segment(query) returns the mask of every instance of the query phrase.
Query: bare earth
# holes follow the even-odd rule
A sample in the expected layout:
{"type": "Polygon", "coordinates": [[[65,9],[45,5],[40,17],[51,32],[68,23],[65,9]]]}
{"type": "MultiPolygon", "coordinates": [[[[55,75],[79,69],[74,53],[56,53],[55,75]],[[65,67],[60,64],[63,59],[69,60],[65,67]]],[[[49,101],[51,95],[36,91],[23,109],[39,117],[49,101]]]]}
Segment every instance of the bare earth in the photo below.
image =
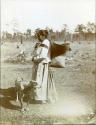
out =
{"type": "MultiPolygon", "coordinates": [[[[3,61],[10,57],[15,57],[20,51],[16,48],[17,44],[18,43],[3,43],[1,46],[1,77],[0,98],[0,108],[1,106],[0,115],[1,113],[0,121],[0,125],[30,125],[37,124],[35,125],[44,124],[52,124],[79,124],[96,123],[96,115],[92,116],[92,115],[95,111],[96,107],[96,84],[95,86],[96,81],[95,76],[96,76],[95,65],[95,42],[90,42],[90,44],[89,45],[86,41],[82,41],[81,44],[75,42],[71,44],[72,51],[66,55],[66,67],[64,68],[54,68],[52,69],[54,73],[54,80],[55,82],[58,95],[58,100],[56,103],[50,104],[31,104],[30,102],[29,109],[29,110],[23,113],[19,111],[19,108],[20,104],[15,101],[14,88],[14,82],[18,75],[19,76],[24,78],[24,80],[31,80],[32,65],[30,62],[24,63],[22,62],[21,64],[17,63],[9,63],[3,61]]],[[[28,43],[24,43],[24,45],[27,55],[30,59],[30,54],[32,50],[33,43],[27,42],[28,43]]],[[[24,104],[26,105],[26,101],[24,104]]]]}

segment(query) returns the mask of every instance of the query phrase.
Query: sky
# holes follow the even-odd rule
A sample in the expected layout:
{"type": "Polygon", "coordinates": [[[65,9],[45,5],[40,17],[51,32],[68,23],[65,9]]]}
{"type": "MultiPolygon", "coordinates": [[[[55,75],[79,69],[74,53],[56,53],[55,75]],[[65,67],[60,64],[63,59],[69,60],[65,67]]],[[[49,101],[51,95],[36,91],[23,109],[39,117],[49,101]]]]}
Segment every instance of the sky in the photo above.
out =
{"type": "Polygon", "coordinates": [[[62,29],[64,24],[67,24],[70,30],[73,30],[77,24],[81,24],[81,23],[85,24],[89,21],[91,22],[95,22],[95,0],[1,0],[1,30],[8,30],[9,32],[13,32],[14,29],[23,32],[29,28],[33,30],[33,31],[38,28],[44,28],[46,27],[53,28],[53,30],[60,30],[62,29]]]}

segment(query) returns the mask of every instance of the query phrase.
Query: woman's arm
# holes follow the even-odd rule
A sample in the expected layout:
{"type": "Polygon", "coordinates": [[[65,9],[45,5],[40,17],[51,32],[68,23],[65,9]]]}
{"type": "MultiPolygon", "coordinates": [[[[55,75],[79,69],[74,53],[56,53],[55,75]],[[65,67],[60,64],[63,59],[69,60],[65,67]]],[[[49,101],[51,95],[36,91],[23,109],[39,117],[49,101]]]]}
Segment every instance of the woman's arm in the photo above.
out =
{"type": "Polygon", "coordinates": [[[42,61],[47,59],[48,58],[49,44],[50,44],[48,40],[47,39],[43,41],[41,45],[40,43],[39,49],[41,49],[38,56],[36,57],[34,57],[33,61],[34,59],[34,62],[38,63],[42,62],[42,61]]]}
{"type": "Polygon", "coordinates": [[[42,58],[34,57],[32,61],[35,63],[39,63],[43,61],[45,58],[42,58]]]}

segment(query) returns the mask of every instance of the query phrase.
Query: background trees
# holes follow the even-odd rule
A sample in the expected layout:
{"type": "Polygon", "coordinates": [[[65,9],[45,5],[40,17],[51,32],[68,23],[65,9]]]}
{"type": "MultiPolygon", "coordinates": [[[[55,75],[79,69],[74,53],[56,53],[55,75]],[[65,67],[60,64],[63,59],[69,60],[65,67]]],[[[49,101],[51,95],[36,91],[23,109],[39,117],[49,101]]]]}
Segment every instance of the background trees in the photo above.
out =
{"type": "MultiPolygon", "coordinates": [[[[45,30],[46,28],[49,32],[49,36],[51,40],[58,41],[64,41],[62,42],[71,41],[82,41],[86,40],[87,41],[91,41],[95,39],[96,35],[96,24],[92,22],[88,22],[86,25],[82,24],[79,24],[75,27],[73,32],[70,32],[70,29],[67,24],[63,24],[62,28],[59,32],[58,30],[54,31],[52,28],[46,27],[45,30]]],[[[35,37],[33,33],[32,35],[32,29],[30,28],[27,29],[26,32],[22,33],[22,31],[21,33],[19,29],[19,25],[14,19],[12,22],[13,32],[13,34],[12,34],[7,31],[3,31],[1,34],[1,39],[4,40],[17,41],[21,41],[21,43],[24,41],[28,41],[26,40],[33,41],[31,40],[35,39],[35,37]]],[[[35,29],[34,33],[36,32],[40,29],[38,28],[36,29],[35,29]]],[[[7,27],[9,27],[9,24],[6,24],[7,27]]]]}

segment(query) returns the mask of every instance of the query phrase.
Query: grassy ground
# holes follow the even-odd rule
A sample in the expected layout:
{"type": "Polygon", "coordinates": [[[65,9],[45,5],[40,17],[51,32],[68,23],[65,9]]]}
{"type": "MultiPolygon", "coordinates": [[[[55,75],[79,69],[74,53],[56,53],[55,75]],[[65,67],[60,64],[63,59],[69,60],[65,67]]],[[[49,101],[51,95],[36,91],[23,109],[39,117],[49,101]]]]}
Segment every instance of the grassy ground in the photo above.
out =
{"type": "MultiPolygon", "coordinates": [[[[96,73],[95,68],[95,46],[93,42],[90,44],[87,43],[82,41],[81,44],[75,43],[71,43],[71,45],[72,51],[66,55],[66,67],[64,68],[53,68],[55,82],[58,95],[58,100],[56,103],[52,104],[30,104],[29,106],[29,110],[23,113],[22,114],[19,110],[19,106],[20,104],[15,101],[14,86],[14,82],[17,77],[18,76],[23,77],[25,81],[26,80],[30,80],[31,78],[32,67],[31,63],[9,63],[3,62],[10,57],[16,57],[20,51],[20,49],[21,48],[17,49],[17,43],[6,43],[2,44],[1,49],[1,80],[0,97],[0,101],[1,111],[0,109],[1,116],[1,120],[0,125],[14,125],[21,124],[19,125],[46,124],[77,124],[84,123],[82,124],[91,123],[96,123],[96,118],[94,117],[95,118],[90,117],[90,113],[91,115],[95,110],[95,98],[96,100],[95,93],[95,77],[96,73]]],[[[31,55],[33,43],[28,42],[23,45],[26,51],[27,57],[31,55]]],[[[26,102],[24,102],[24,105],[26,105],[26,102]]]]}

